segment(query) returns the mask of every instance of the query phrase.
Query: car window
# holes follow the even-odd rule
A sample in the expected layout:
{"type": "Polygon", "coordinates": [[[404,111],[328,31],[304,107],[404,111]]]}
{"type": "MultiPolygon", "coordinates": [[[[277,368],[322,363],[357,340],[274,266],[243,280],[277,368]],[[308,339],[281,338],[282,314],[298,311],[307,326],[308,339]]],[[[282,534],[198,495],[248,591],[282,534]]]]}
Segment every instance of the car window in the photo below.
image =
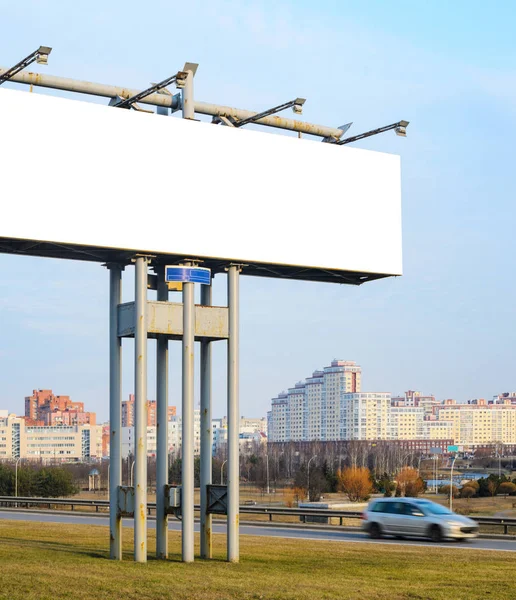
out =
{"type": "Polygon", "coordinates": [[[372,512],[386,512],[385,505],[388,503],[384,502],[376,502],[371,509],[372,512]]]}
{"type": "Polygon", "coordinates": [[[420,507],[417,506],[413,504],[408,503],[404,503],[403,508],[404,514],[411,516],[424,516],[424,514],[420,507]]]}
{"type": "Polygon", "coordinates": [[[425,502],[420,505],[422,509],[433,514],[454,514],[450,510],[438,504],[431,502],[425,502]]]}
{"type": "Polygon", "coordinates": [[[400,502],[390,502],[388,503],[384,503],[386,504],[386,508],[385,512],[387,512],[390,514],[403,514],[404,512],[404,503],[400,502]]]}

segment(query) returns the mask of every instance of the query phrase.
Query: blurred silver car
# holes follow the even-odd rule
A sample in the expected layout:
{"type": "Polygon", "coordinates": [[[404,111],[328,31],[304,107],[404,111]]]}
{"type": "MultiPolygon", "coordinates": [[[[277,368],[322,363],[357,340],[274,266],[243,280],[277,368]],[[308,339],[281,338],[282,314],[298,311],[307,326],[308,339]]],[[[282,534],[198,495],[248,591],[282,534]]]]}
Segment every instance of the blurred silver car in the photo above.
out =
{"type": "Polygon", "coordinates": [[[453,512],[441,505],[425,499],[413,498],[382,498],[371,501],[363,515],[362,527],[374,539],[380,538],[384,535],[392,535],[399,538],[408,537],[425,537],[430,539],[434,542],[439,542],[445,539],[465,539],[477,537],[479,528],[476,522],[466,517],[453,512]]]}

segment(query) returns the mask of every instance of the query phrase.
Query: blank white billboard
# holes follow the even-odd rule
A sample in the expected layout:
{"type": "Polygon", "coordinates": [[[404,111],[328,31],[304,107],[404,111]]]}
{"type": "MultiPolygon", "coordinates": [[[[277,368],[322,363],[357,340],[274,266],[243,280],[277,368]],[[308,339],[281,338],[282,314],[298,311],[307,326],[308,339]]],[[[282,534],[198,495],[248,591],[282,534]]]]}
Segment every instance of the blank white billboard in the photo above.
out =
{"type": "Polygon", "coordinates": [[[0,89],[2,196],[0,238],[34,240],[200,258],[209,258],[267,265],[281,265],[383,275],[402,274],[400,162],[398,156],[273,134],[165,117],[21,91],[0,89]]]}

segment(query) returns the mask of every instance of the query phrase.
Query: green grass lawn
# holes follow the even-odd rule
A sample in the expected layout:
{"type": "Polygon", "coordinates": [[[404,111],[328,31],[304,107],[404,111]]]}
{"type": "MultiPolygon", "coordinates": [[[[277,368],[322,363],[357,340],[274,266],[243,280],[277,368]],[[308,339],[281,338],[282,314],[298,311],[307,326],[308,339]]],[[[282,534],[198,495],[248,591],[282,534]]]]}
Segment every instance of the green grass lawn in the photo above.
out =
{"type": "MultiPolygon", "coordinates": [[[[387,599],[458,600],[486,599],[513,600],[516,596],[516,555],[508,552],[462,550],[460,545],[450,544],[450,549],[377,545],[360,543],[283,540],[276,538],[241,537],[241,564],[225,563],[225,537],[216,534],[214,548],[215,560],[183,565],[180,561],[180,534],[170,532],[170,561],[151,560],[145,565],[132,563],[132,529],[124,531],[124,562],[113,562],[108,559],[108,529],[104,526],[78,526],[0,521],[0,598],[9,600],[84,599],[99,600],[117,598],[129,600],[186,599],[298,599],[303,600],[334,599],[381,600],[387,599]]],[[[154,532],[150,530],[149,545],[153,551],[155,542],[154,532]]]]}

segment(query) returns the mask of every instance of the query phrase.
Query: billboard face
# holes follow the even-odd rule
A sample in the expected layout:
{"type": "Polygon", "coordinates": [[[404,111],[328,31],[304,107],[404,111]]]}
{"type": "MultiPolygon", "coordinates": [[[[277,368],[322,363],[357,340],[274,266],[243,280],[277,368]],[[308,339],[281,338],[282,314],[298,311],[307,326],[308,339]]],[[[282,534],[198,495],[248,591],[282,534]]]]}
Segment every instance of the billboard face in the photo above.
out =
{"type": "Polygon", "coordinates": [[[148,114],[9,89],[0,89],[0,115],[2,126],[0,153],[4,202],[0,222],[0,239],[33,240],[195,258],[208,258],[266,265],[279,265],[398,276],[401,272],[401,202],[399,157],[391,155],[284,136],[148,114]]]}

